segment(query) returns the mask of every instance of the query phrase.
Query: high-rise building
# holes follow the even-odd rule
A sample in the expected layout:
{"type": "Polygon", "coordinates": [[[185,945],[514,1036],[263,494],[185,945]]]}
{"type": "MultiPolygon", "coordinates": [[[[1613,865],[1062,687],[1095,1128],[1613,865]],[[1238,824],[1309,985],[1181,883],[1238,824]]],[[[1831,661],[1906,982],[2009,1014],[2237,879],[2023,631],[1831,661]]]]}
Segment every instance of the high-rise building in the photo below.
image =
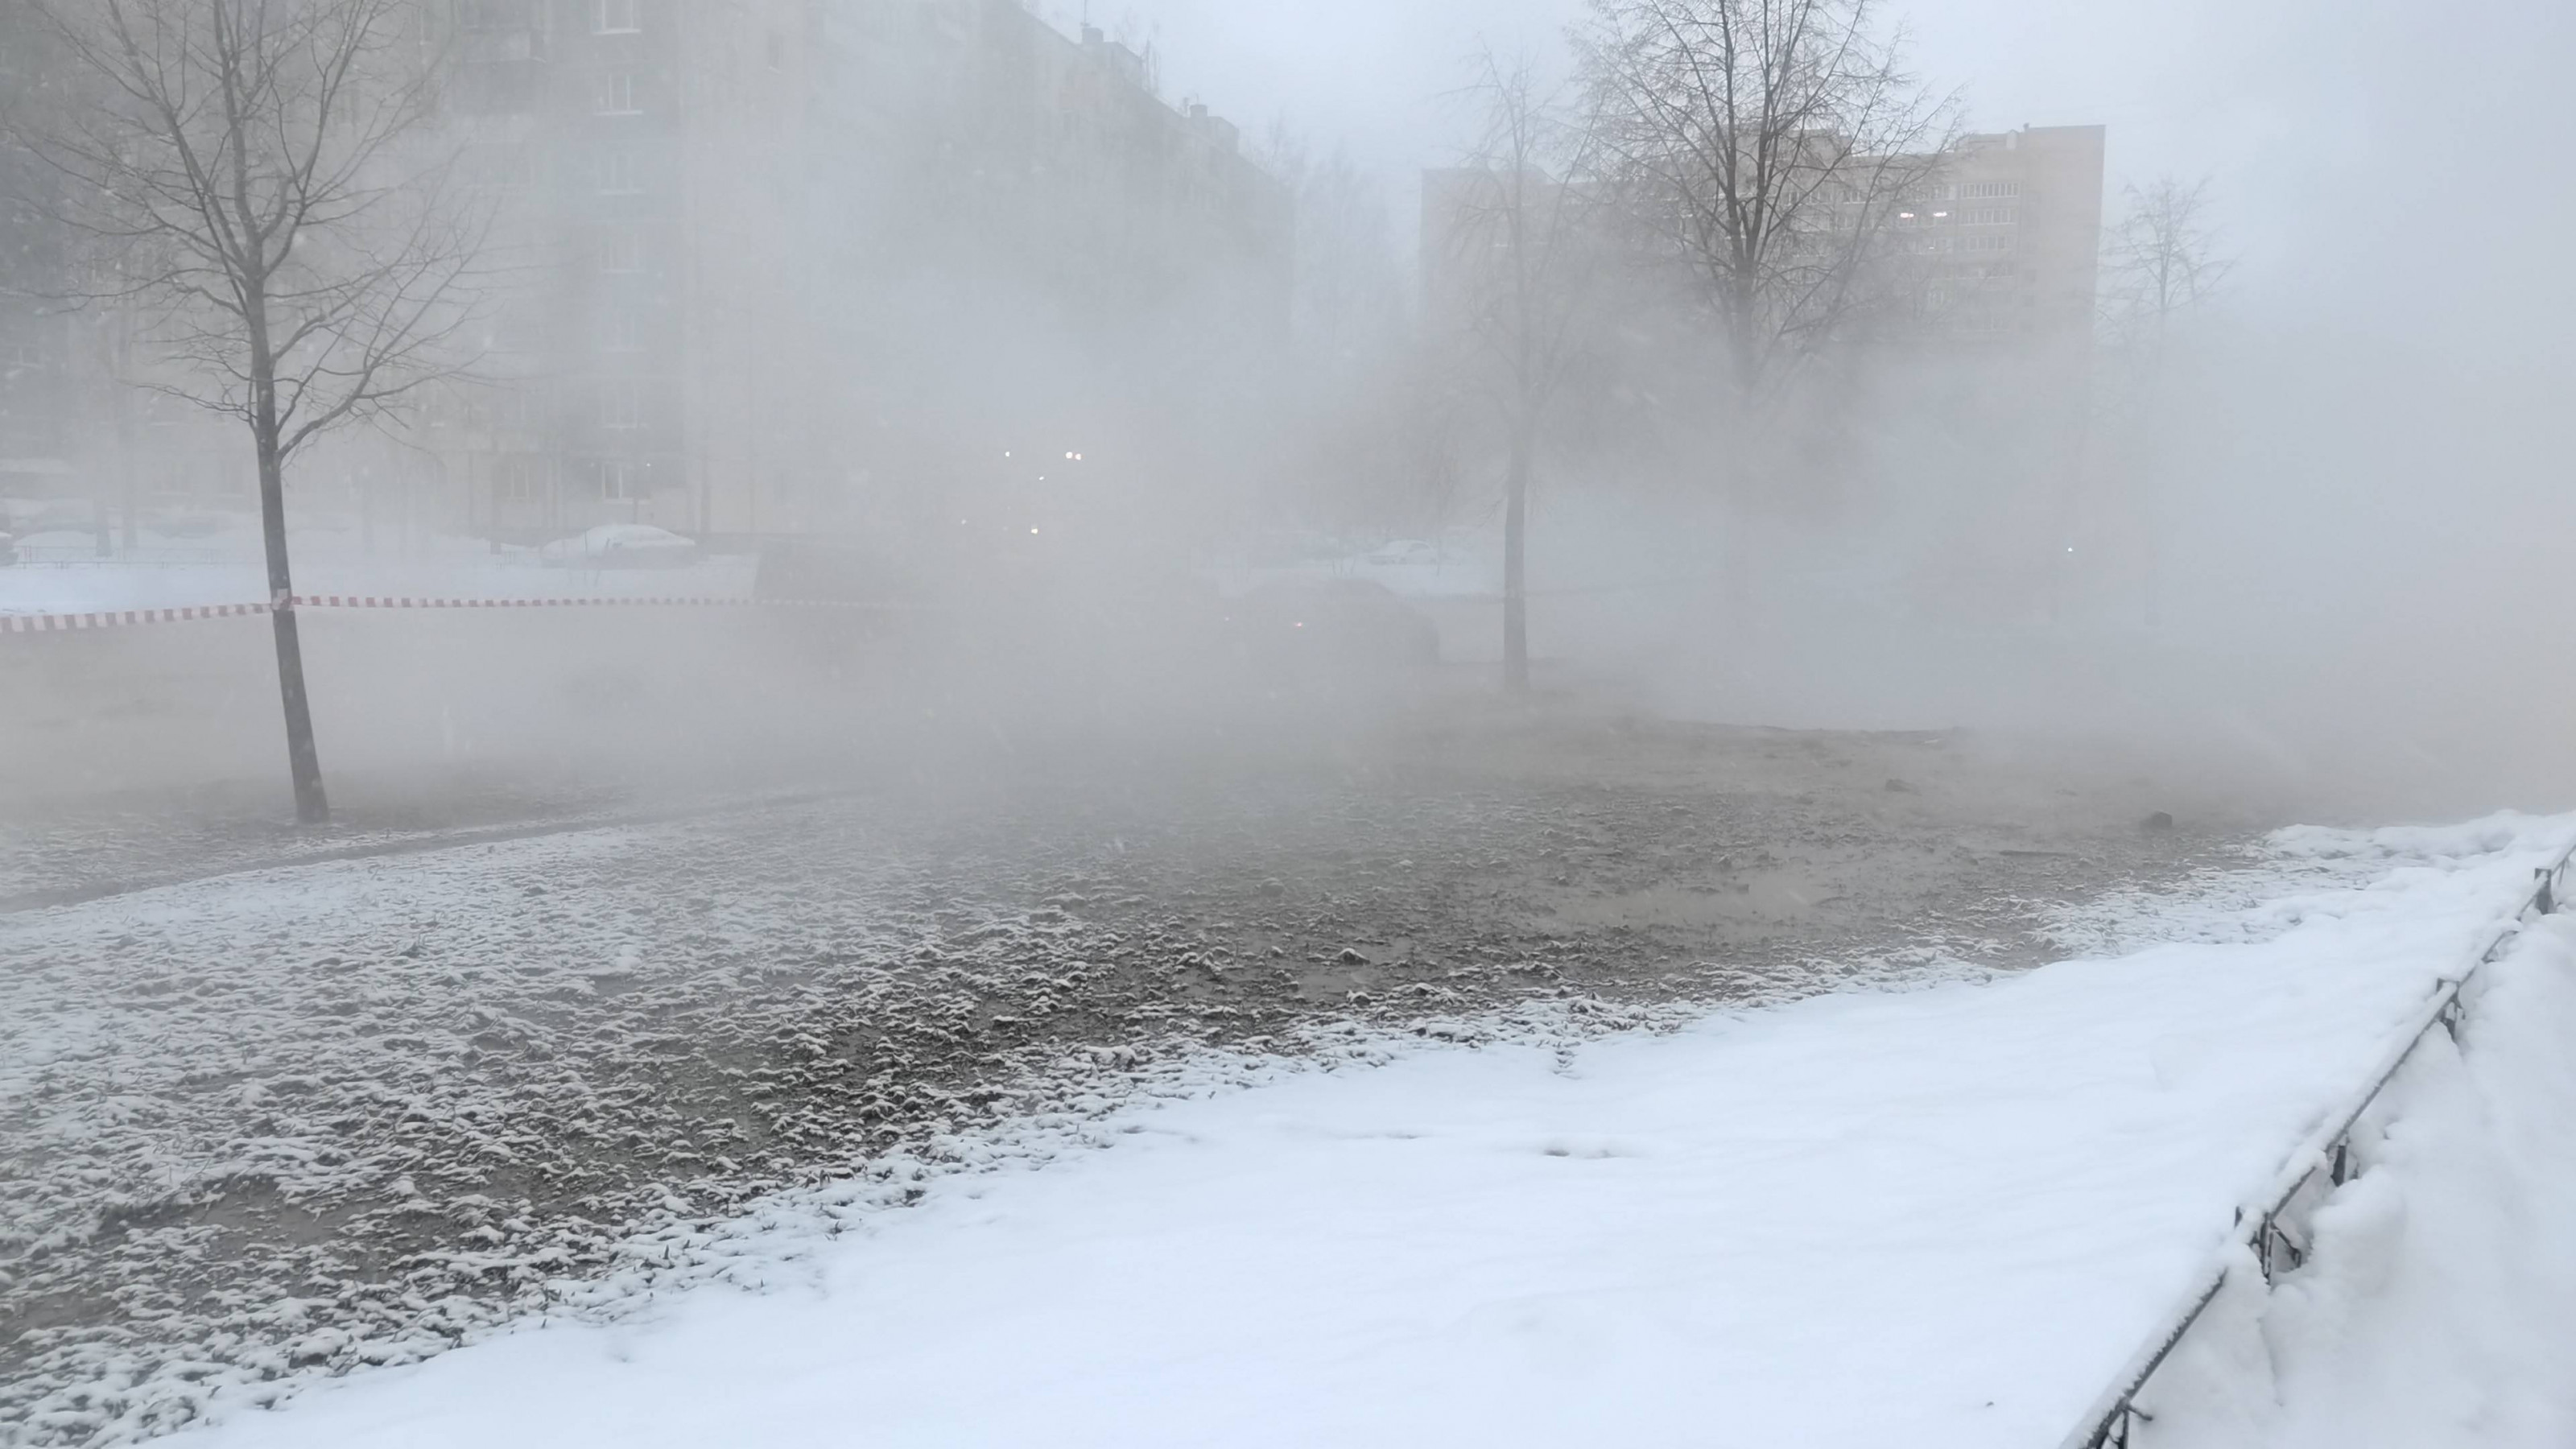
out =
{"type": "Polygon", "coordinates": [[[1925,316],[1938,336],[1961,342],[2011,340],[2034,344],[2090,343],[2096,315],[2104,190],[2105,128],[2098,126],[2062,126],[1968,135],[1928,178],[1910,191],[1895,223],[1926,292],[1925,316]]]}

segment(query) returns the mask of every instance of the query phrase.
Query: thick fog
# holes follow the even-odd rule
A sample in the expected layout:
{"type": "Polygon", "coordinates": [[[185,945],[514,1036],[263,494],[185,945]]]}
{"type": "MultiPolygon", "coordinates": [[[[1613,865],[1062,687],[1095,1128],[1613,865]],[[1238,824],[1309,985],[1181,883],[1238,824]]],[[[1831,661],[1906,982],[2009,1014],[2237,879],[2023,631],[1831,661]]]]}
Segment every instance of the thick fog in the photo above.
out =
{"type": "Polygon", "coordinates": [[[2564,961],[2576,802],[2570,417],[2576,371],[2570,0],[0,0],[0,1449],[247,1443],[1593,1444],[2124,1443],[2223,1411],[2249,1437],[2322,1406],[2390,1442],[2571,1445],[2567,1330],[2566,1133],[2564,961]]]}
{"type": "MultiPolygon", "coordinates": [[[[1972,130],[2095,122],[2109,127],[2108,209],[2161,176],[2207,177],[2232,275],[2192,349],[2190,383],[2163,421],[2162,443],[2182,462],[2153,516],[2168,570],[2151,627],[2136,600],[2108,600],[2045,631],[1969,630],[1775,578],[1754,636],[1701,628],[1710,600],[1639,592],[1628,611],[1587,599],[1564,624],[1625,655],[1673,706],[1786,724],[1909,727],[1951,722],[2068,725],[2241,753],[2270,770],[2420,781],[2447,804],[2559,801],[2576,783],[2559,747],[2576,695],[2553,660],[2563,601],[2564,402],[2576,381],[2576,282],[2551,254],[2576,205],[2550,70],[2576,36],[2565,7],[2499,0],[2447,7],[2116,3],[2037,9],[2000,0],[1927,0],[1901,8],[1918,71],[1934,88],[1958,87],[1972,130]]],[[[1280,108],[1402,185],[1407,166],[1470,143],[1472,108],[1453,95],[1467,50],[1487,41],[1554,61],[1578,3],[1246,6],[1171,0],[1132,8],[1165,42],[1174,75],[1244,109],[1280,108]]],[[[1544,589],[1627,581],[1640,555],[1670,576],[1708,553],[1671,533],[1660,507],[1595,509],[1564,479],[1551,502],[1565,533],[1536,532],[1544,589]]],[[[1914,504],[1832,513],[1787,550],[1831,561],[1904,545],[1914,504]]]]}
{"type": "MultiPolygon", "coordinates": [[[[658,186],[589,151],[473,194],[487,249],[457,377],[323,437],[289,464],[288,503],[326,589],[404,597],[591,587],[596,574],[538,572],[538,550],[600,524],[647,523],[736,558],[735,595],[801,538],[868,560],[835,589],[936,629],[808,622],[826,645],[771,628],[560,621],[475,642],[433,629],[399,651],[344,643],[365,621],[314,624],[326,748],[373,766],[521,750],[529,758],[729,758],[790,734],[822,754],[900,754],[890,722],[971,718],[976,738],[1017,739],[1064,725],[1286,740],[1319,699],[1342,721],[1414,707],[1414,686],[1308,673],[1241,644],[1240,601],[1289,575],[1380,575],[1370,558],[1435,558],[1433,587],[1394,589],[1438,634],[1443,698],[1499,687],[1504,459],[1475,382],[1427,346],[1423,173],[1472,163],[1491,114],[1476,56],[1525,59],[1542,93],[1581,107],[1572,1],[1035,6],[1052,39],[958,90],[869,56],[921,16],[977,9],[850,2],[724,45],[707,82],[741,112],[675,142],[693,179],[724,172],[758,201],[732,229],[654,232],[658,186]],[[1077,164],[1030,163],[1028,87],[1077,86],[1100,55],[1215,166],[1204,185],[1247,189],[1205,234],[1139,221],[1077,164]],[[655,285],[632,317],[560,280],[592,247],[655,285]],[[538,434],[673,428],[663,452],[498,441],[511,414],[538,434]],[[758,102],[772,81],[865,131],[794,130],[758,102]],[[688,354],[685,367],[564,361],[607,335],[610,354],[688,354]],[[690,682],[701,657],[755,673],[724,689],[690,682]],[[1038,179],[1014,196],[991,177],[1025,163],[1038,179]],[[866,671],[897,655],[940,680],[866,671]]],[[[1923,0],[1877,18],[1962,133],[2106,126],[2105,238],[2159,180],[2204,186],[2206,245],[2226,276],[2174,331],[2143,423],[1995,408],[1961,414],[1922,354],[1871,354],[1845,412],[1802,420],[1814,464],[1766,465],[1759,488],[1723,481],[1738,442],[1693,399],[1686,312],[1641,290],[1616,328],[1636,354],[1580,423],[1542,440],[1529,503],[1529,633],[1542,688],[1732,724],[2081,734],[2401,809],[2563,802],[2576,778],[2557,745],[2576,696],[2557,665],[2574,281],[2553,254],[2572,209],[2550,66],[2576,36],[2560,6],[2088,5],[2044,17],[2000,0],[1923,0]],[[2062,478],[2000,488],[1980,461],[2067,426],[2091,429],[2062,478]]],[[[16,442],[17,613],[263,598],[242,420],[196,413],[147,334],[56,396],[57,443],[16,442]],[[240,571],[185,599],[136,518],[221,534],[189,559],[240,571]],[[119,547],[158,568],[139,598],[106,582],[119,547]],[[99,570],[46,572],[70,553],[95,536],[99,570]]],[[[75,727],[124,656],[170,651],[124,642],[20,648],[41,688],[14,691],[28,780],[191,779],[201,740],[135,737],[101,760],[75,727]]],[[[410,157],[525,167],[484,120],[460,82],[410,157]]],[[[572,53],[605,9],[534,6],[463,41],[572,53]]],[[[225,773],[253,770],[262,691],[251,663],[221,692],[225,773]]],[[[103,356],[114,315],[95,289],[51,324],[103,356]]],[[[77,94],[21,75],[12,117],[35,133],[77,94]]],[[[650,88],[669,55],[597,82],[650,88]]],[[[599,115],[656,115],[631,89],[599,115]]]]}

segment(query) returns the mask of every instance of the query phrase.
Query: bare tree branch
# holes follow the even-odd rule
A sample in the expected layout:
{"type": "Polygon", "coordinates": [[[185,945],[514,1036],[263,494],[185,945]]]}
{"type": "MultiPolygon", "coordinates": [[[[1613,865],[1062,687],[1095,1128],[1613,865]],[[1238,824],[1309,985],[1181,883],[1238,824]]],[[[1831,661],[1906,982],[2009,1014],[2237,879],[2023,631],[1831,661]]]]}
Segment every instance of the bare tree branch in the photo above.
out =
{"type": "Polygon", "coordinates": [[[1607,176],[1615,180],[1644,246],[1690,272],[1724,346],[1738,425],[1758,419],[1766,401],[1869,311],[1901,197],[1937,169],[1956,138],[1956,104],[1927,95],[1903,66],[1904,34],[1878,35],[1878,0],[1593,0],[1591,17],[1576,35],[1607,176]]]}
{"type": "Polygon", "coordinates": [[[304,695],[284,518],[285,468],[304,447],[338,425],[385,418],[403,397],[467,365],[454,343],[471,316],[487,216],[450,188],[455,158],[432,150],[443,37],[430,32],[441,9],[404,0],[24,0],[49,27],[78,74],[80,105],[5,115],[6,132],[61,181],[57,212],[90,248],[83,300],[128,311],[164,366],[142,381],[151,390],[244,421],[254,443],[300,814],[313,821],[327,814],[304,695]]]}

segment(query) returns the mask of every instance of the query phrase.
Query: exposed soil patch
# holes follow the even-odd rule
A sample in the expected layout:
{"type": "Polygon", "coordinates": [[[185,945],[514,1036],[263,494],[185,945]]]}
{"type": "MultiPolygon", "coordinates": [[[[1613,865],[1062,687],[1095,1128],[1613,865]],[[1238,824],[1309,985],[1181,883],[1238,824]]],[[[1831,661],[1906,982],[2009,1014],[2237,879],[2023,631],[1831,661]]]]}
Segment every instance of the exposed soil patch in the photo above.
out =
{"type": "MultiPolygon", "coordinates": [[[[859,1171],[873,1158],[1033,1104],[1031,1083],[1181,1041],[1292,1048],[1315,1024],[1353,1018],[1404,1029],[1522,1000],[1733,1005],[2036,962],[2035,910],[2100,889],[2177,877],[2272,821],[2219,818],[2097,758],[2033,758],[1957,736],[1814,736],[1560,718],[1424,722],[1295,763],[1163,759],[1069,769],[1027,753],[792,803],[499,840],[438,833],[513,827],[504,808],[384,824],[367,838],[446,848],[297,864],[0,916],[0,1443],[101,1443],[184,1423],[204,1385],[416,1356],[610,1267],[639,1223],[724,1213],[766,1192],[859,1171]]],[[[172,840],[194,840],[195,875],[294,859],[210,810],[175,828],[125,829],[97,819],[21,826],[0,894],[103,893],[169,876],[172,840]],[[46,852],[49,829],[80,846],[77,869],[46,852]]],[[[533,798],[525,816],[581,816],[613,802],[533,798]]]]}

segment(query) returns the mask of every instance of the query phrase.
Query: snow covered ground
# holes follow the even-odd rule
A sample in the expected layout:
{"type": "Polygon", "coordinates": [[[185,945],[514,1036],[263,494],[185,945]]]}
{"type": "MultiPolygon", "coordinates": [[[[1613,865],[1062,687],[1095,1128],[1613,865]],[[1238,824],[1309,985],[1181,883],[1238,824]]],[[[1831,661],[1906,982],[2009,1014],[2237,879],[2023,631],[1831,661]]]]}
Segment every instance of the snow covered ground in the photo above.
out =
{"type": "MultiPolygon", "coordinates": [[[[1208,1059],[1193,1091],[1055,1125],[1102,1150],[921,1178],[918,1207],[887,1212],[880,1184],[781,1198],[739,1228],[770,1246],[734,1274],[761,1293],[702,1286],[610,1322],[540,1321],[420,1365],[368,1373],[270,1414],[233,1412],[186,1442],[223,1446],[1102,1445],[1863,1445],[2052,1446],[2229,1231],[2232,1206],[2268,1181],[2288,1147],[2352,1090],[2409,1009],[2518,898],[2576,821],[2505,818],[2454,830],[2279,836],[2267,900],[2120,898],[2068,927],[2165,944],[1976,985],[1827,1000],[1591,1043],[1408,1049],[1372,1071],[1208,1059]]],[[[2565,1444],[2575,1420],[2526,1383],[2513,1413],[2480,1413],[2470,1373],[2543,1375],[2576,1344],[2528,1341],[2562,1276],[2515,1282],[2495,1260],[2517,1246],[2563,1275],[2568,1234],[2511,1164],[2536,1147],[2563,1152],[2573,1091],[2548,1033],[2567,1029],[2569,931],[2550,926],[2489,993],[2466,1067],[2432,1063],[2391,1131],[2392,1169],[2335,1206],[2317,1275],[2269,1308],[2291,1409],[2386,1382],[2397,1351],[2434,1332],[2423,1312],[2487,1307],[2422,1275],[2468,1272],[2525,1351],[2464,1367],[2454,1346],[2435,1419],[2488,1425],[2487,1437],[2405,1438],[2386,1417],[2307,1442],[2565,1444]],[[2420,1225],[2448,1246],[2411,1255],[2403,1240],[2420,1225]],[[2481,1191],[2476,1172],[2515,1179],[2509,1200],[2481,1191]]],[[[2231,1391],[2268,1404],[2242,1354],[2221,1354],[2201,1401],[2219,1415],[2231,1391]]],[[[2169,1421],[2153,1443],[2237,1442],[2185,1436],[2169,1421]]]]}
{"type": "Polygon", "coordinates": [[[2536,924],[2519,951],[2487,972],[2458,1044],[2435,1034],[2369,1118],[2360,1144],[2370,1169],[2318,1213],[2316,1258],[2269,1296],[2246,1289],[2221,1302],[2146,1399],[2158,1422],[2151,1444],[2214,1449],[2478,1449],[2576,1444],[2576,1160],[2576,921],[2563,916],[2536,924]]]}

